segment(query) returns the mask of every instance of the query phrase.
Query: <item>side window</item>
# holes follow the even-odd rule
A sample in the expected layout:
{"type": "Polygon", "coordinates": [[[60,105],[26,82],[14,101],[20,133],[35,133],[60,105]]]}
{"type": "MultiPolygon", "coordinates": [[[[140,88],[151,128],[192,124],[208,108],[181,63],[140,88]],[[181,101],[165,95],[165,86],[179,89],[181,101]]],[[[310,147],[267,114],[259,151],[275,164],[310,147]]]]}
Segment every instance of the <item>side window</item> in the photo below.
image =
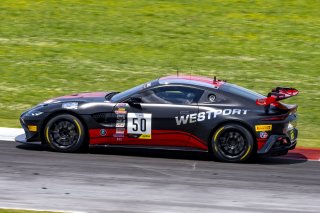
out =
{"type": "Polygon", "coordinates": [[[223,95],[220,93],[216,91],[213,91],[207,90],[202,96],[199,101],[199,103],[207,104],[211,104],[226,103],[227,101],[227,100],[224,95],[223,95]]]}
{"type": "Polygon", "coordinates": [[[186,105],[190,104],[197,103],[203,93],[203,90],[194,88],[179,86],[162,86],[164,87],[160,87],[149,90],[144,93],[141,98],[143,103],[149,103],[168,104],[179,104],[186,105]]]}

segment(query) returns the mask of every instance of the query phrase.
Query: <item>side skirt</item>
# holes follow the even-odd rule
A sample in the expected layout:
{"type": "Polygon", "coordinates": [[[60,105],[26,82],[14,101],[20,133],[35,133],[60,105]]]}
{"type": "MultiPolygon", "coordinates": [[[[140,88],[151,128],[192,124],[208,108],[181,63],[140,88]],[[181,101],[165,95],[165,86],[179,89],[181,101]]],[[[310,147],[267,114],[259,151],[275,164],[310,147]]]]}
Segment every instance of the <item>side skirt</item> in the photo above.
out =
{"type": "Polygon", "coordinates": [[[152,146],[134,145],[110,145],[106,144],[104,145],[89,145],[89,148],[117,148],[134,149],[141,149],[156,150],[160,150],[177,151],[186,151],[203,152],[209,152],[207,151],[191,147],[183,147],[165,146],[152,146]]]}

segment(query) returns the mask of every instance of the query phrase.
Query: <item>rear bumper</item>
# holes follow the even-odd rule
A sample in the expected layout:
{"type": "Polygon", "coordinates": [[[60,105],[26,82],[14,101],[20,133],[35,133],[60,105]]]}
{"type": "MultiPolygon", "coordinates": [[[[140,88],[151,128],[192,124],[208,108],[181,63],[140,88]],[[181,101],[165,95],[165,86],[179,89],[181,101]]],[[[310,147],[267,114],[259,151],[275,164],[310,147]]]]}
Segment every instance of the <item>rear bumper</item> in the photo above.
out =
{"type": "Polygon", "coordinates": [[[264,145],[257,153],[263,155],[284,155],[290,150],[294,149],[296,147],[297,141],[298,131],[297,129],[293,129],[290,131],[290,135],[289,133],[285,135],[271,135],[268,139],[264,145]]]}

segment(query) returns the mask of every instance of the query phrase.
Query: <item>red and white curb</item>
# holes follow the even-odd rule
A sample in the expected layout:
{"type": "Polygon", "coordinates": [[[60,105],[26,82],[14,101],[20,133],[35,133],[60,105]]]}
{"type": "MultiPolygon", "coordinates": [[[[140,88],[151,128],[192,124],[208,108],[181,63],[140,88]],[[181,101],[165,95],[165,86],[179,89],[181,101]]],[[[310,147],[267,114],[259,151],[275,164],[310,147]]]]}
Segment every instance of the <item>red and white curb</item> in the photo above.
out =
{"type": "MultiPolygon", "coordinates": [[[[297,160],[303,160],[316,161],[320,161],[320,148],[309,148],[297,147],[296,149],[289,151],[290,152],[286,155],[280,157],[283,158],[297,160]]],[[[16,136],[24,133],[23,129],[19,128],[8,128],[0,127],[0,140],[5,141],[14,141],[14,139],[16,136]]]]}
{"type": "Polygon", "coordinates": [[[293,150],[290,150],[288,154],[282,157],[288,159],[301,160],[316,161],[320,161],[320,148],[310,148],[298,147],[293,150]]]}

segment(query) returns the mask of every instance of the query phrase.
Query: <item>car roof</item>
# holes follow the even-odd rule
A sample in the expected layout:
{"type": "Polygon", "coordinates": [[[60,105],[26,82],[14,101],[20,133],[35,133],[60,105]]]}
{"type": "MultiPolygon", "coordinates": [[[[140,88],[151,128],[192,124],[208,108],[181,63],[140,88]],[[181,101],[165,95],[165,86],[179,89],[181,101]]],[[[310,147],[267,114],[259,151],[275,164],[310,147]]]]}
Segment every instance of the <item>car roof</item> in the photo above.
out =
{"type": "Polygon", "coordinates": [[[170,76],[166,76],[158,79],[159,84],[182,84],[194,86],[199,86],[217,89],[224,84],[225,84],[225,81],[219,80],[214,78],[210,78],[201,76],[185,75],[174,75],[170,76]]]}

